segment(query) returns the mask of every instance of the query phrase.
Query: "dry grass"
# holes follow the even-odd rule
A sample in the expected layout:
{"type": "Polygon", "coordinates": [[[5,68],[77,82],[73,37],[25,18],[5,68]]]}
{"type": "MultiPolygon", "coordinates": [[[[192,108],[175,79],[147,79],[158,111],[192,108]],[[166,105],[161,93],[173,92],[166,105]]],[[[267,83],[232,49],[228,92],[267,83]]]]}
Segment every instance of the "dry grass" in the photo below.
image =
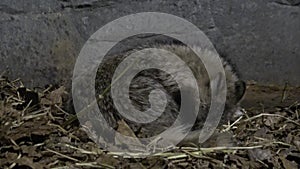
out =
{"type": "Polygon", "coordinates": [[[0,168],[54,168],[58,169],[65,168],[299,168],[300,164],[300,122],[299,117],[300,103],[296,102],[290,106],[277,108],[276,111],[266,112],[258,109],[249,111],[244,110],[244,115],[222,128],[222,133],[230,132],[235,146],[202,147],[202,145],[187,147],[176,147],[173,150],[152,155],[145,158],[126,158],[123,153],[115,152],[107,152],[100,148],[92,141],[88,138],[86,134],[79,126],[77,122],[64,125],[66,121],[72,117],[64,107],[65,102],[64,98],[67,94],[63,87],[49,87],[46,89],[38,91],[32,91],[22,87],[23,85],[20,80],[10,81],[5,78],[0,77],[0,168]]]}

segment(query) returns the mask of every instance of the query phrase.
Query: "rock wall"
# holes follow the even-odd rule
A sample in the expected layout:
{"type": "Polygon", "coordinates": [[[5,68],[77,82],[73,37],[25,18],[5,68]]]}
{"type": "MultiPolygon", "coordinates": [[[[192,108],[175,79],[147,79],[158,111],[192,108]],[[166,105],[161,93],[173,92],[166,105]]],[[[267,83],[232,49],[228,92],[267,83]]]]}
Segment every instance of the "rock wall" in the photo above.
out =
{"type": "Polygon", "coordinates": [[[0,0],[0,7],[0,72],[7,71],[7,75],[12,78],[22,78],[26,85],[33,86],[41,86],[51,83],[61,83],[70,85],[73,67],[77,57],[84,43],[94,32],[107,23],[122,16],[134,13],[148,11],[169,13],[187,19],[205,32],[220,53],[224,54],[235,65],[243,80],[254,80],[264,84],[283,84],[287,82],[292,85],[300,85],[300,0],[230,0],[226,1],[220,0],[165,0],[141,0],[137,1],[103,0],[0,0]]]}

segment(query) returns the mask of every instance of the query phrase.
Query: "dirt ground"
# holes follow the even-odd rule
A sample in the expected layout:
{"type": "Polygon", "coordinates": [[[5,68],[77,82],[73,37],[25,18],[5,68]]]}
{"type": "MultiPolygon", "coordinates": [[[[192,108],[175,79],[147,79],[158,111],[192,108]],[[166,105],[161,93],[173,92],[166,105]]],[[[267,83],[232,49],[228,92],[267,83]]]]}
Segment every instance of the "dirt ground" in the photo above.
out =
{"type": "Polygon", "coordinates": [[[300,121],[299,117],[300,107],[300,87],[278,86],[262,86],[255,84],[249,84],[245,98],[242,105],[245,109],[242,116],[219,129],[221,134],[217,138],[212,137],[206,145],[196,145],[188,147],[177,147],[173,150],[143,158],[126,158],[115,152],[107,152],[99,148],[86,134],[79,126],[77,121],[69,124],[65,122],[74,116],[64,109],[66,94],[64,87],[54,86],[49,86],[44,89],[29,90],[23,87],[20,80],[10,81],[6,78],[0,76],[0,168],[27,169],[54,168],[58,169],[77,168],[289,168],[300,168],[300,121]],[[217,143],[222,142],[222,147],[217,143]]]}
{"type": "Polygon", "coordinates": [[[248,83],[246,93],[242,103],[242,107],[246,108],[248,110],[259,110],[272,111],[276,110],[277,107],[286,107],[291,105],[300,100],[300,87],[291,87],[287,85],[283,86],[278,86],[272,85],[268,86],[258,85],[254,83],[248,83]]]}

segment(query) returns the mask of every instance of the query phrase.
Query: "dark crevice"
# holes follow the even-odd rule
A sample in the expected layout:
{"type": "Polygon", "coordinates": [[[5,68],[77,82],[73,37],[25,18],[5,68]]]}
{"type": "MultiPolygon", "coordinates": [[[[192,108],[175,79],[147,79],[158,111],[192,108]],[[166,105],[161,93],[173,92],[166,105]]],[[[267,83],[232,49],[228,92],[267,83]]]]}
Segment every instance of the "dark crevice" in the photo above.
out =
{"type": "Polygon", "coordinates": [[[209,26],[208,29],[211,30],[216,28],[216,26],[209,26]]]}
{"type": "Polygon", "coordinates": [[[300,1],[298,2],[294,2],[284,1],[286,2],[280,1],[275,1],[272,3],[276,3],[274,4],[285,6],[296,7],[300,6],[300,1]]]}
{"type": "Polygon", "coordinates": [[[94,9],[106,7],[109,7],[116,3],[116,1],[112,2],[99,2],[81,3],[77,3],[75,4],[73,3],[69,0],[57,0],[60,2],[61,6],[61,7],[58,8],[53,10],[54,11],[44,11],[32,12],[24,10],[15,9],[9,6],[5,5],[0,5],[0,13],[5,13],[11,15],[25,15],[29,13],[32,14],[49,14],[61,12],[65,9],[69,8],[77,10],[83,9],[81,10],[88,9],[94,9]]]}
{"type": "Polygon", "coordinates": [[[57,0],[61,3],[62,9],[68,8],[75,9],[87,9],[91,8],[93,9],[106,7],[111,6],[116,3],[118,3],[118,0],[112,1],[114,2],[109,1],[105,2],[101,1],[96,1],[80,3],[73,3],[72,1],[68,0],[57,0]]]}
{"type": "Polygon", "coordinates": [[[92,8],[94,6],[90,4],[81,4],[77,5],[62,5],[63,10],[65,8],[80,9],[92,8]]]}

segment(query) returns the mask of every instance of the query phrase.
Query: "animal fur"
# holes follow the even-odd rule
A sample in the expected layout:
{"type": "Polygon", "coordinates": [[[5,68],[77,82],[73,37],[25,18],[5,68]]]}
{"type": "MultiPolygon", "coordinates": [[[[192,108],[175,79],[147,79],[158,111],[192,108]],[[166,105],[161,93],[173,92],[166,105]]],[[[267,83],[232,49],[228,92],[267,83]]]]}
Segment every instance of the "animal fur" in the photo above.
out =
{"type": "MultiPolygon", "coordinates": [[[[140,72],[131,82],[130,91],[130,98],[135,108],[141,111],[145,111],[151,107],[149,100],[149,95],[152,90],[159,89],[165,93],[166,93],[167,104],[165,110],[159,118],[148,124],[138,124],[127,119],[118,113],[114,105],[109,91],[98,101],[98,105],[105,119],[113,128],[118,129],[118,123],[122,118],[125,121],[137,137],[147,137],[154,136],[162,132],[173,124],[179,113],[181,101],[180,92],[179,88],[176,82],[168,73],[154,69],[149,69],[140,72]]],[[[197,47],[193,47],[193,50],[188,47],[181,45],[160,45],[151,48],[163,49],[172,52],[181,58],[190,68],[194,74],[197,82],[200,96],[200,105],[197,119],[191,131],[197,131],[202,128],[204,122],[205,122],[210,104],[210,81],[205,67],[192,50],[198,51],[204,55],[211,55],[210,51],[205,51],[197,47]]],[[[245,83],[239,80],[236,74],[228,62],[221,58],[222,63],[225,71],[227,88],[227,98],[221,124],[229,120],[235,111],[239,109],[239,103],[245,91],[245,83]]],[[[107,57],[98,69],[95,86],[97,95],[101,94],[111,85],[114,72],[117,67],[124,59],[135,51],[131,50],[123,53],[107,57]]],[[[183,141],[191,141],[197,137],[195,132],[183,141]]],[[[179,68],[175,71],[180,75],[185,73],[179,68]]],[[[210,79],[218,81],[218,77],[213,77],[210,79]]],[[[189,92],[194,92],[192,87],[189,92]]],[[[190,80],[188,79],[184,79],[184,75],[182,80],[190,80]]]]}

